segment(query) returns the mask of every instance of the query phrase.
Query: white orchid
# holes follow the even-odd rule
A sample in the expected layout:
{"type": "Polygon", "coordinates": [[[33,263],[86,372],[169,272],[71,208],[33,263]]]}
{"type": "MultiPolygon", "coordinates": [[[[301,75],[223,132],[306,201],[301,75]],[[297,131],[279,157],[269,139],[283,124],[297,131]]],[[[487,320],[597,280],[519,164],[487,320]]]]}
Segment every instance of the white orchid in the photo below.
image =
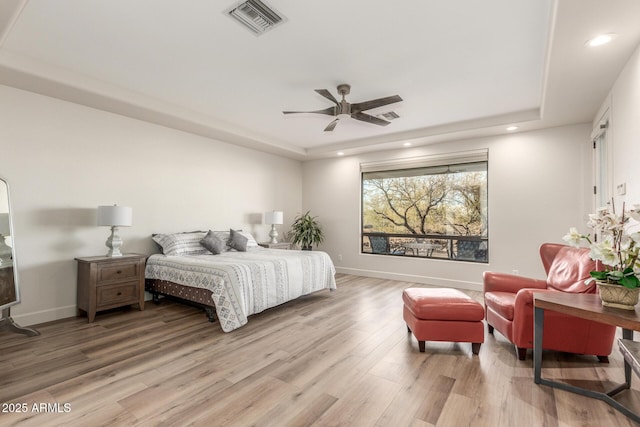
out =
{"type": "Polygon", "coordinates": [[[587,239],[590,243],[590,241],[588,237],[583,235],[578,232],[577,228],[573,227],[569,228],[569,233],[564,236],[563,239],[567,244],[573,246],[578,247],[582,239],[587,239]]]}
{"type": "Polygon", "coordinates": [[[582,240],[586,241],[590,249],[590,257],[594,260],[602,263],[605,267],[603,271],[592,271],[591,275],[593,279],[601,280],[631,288],[640,287],[640,280],[637,276],[640,272],[640,263],[638,259],[640,250],[640,232],[628,233],[628,222],[630,218],[640,222],[640,205],[634,205],[633,209],[626,211],[624,205],[620,215],[616,214],[614,204],[610,207],[600,208],[593,214],[589,215],[588,225],[602,241],[591,241],[589,235],[583,235],[574,227],[570,228],[569,233],[563,237],[564,241],[573,246],[578,246],[582,240]]]}
{"type": "Polygon", "coordinates": [[[602,242],[592,243],[590,246],[590,257],[596,261],[600,261],[604,264],[612,267],[616,267],[618,262],[617,254],[610,241],[606,240],[602,242]]]}

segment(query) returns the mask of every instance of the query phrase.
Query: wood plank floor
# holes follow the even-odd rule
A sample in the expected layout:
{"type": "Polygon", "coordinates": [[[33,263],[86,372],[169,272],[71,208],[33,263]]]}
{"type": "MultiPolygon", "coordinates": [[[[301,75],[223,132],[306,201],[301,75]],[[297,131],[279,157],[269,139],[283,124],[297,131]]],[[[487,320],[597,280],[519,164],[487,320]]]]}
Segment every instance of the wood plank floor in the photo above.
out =
{"type": "MultiPolygon", "coordinates": [[[[158,305],[148,303],[145,310],[117,310],[98,314],[95,323],[89,324],[86,318],[71,318],[36,326],[42,336],[32,338],[0,331],[0,425],[129,426],[255,426],[630,426],[635,424],[603,402],[533,384],[531,352],[526,361],[518,361],[512,346],[500,334],[487,335],[478,356],[472,356],[470,344],[427,343],[427,353],[419,353],[417,343],[407,332],[402,317],[401,291],[412,283],[345,275],[337,275],[338,291],[323,291],[251,317],[247,326],[225,335],[217,323],[208,323],[202,310],[167,300],[158,305]],[[26,412],[15,413],[16,406],[26,406],[26,412]]],[[[544,352],[544,377],[571,379],[571,383],[606,388],[623,380],[622,358],[615,346],[610,364],[601,364],[593,357],[544,352]]],[[[640,392],[635,385],[620,399],[640,409],[640,392]]],[[[475,300],[482,301],[480,292],[468,292],[475,300]]]]}

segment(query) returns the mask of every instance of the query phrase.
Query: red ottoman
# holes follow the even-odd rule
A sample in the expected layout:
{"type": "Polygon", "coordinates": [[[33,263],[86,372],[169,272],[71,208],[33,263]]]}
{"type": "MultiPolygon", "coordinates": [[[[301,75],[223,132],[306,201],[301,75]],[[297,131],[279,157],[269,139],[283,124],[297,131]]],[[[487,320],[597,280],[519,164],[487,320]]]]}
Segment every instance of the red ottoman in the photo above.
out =
{"type": "Polygon", "coordinates": [[[420,353],[425,351],[425,341],[472,342],[472,353],[477,355],[484,340],[484,329],[482,320],[484,319],[484,310],[483,306],[459,290],[447,288],[407,288],[403,293],[403,299],[404,303],[403,316],[408,328],[408,333],[412,332],[418,341],[420,353]]]}

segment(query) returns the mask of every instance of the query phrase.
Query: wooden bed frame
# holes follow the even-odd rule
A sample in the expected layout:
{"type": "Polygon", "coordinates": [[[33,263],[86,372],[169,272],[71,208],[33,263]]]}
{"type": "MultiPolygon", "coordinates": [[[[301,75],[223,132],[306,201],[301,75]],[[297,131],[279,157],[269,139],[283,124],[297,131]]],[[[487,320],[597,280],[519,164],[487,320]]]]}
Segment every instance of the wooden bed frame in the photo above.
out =
{"type": "Polygon", "coordinates": [[[206,313],[209,322],[215,322],[216,318],[215,305],[211,297],[212,293],[208,289],[185,286],[172,282],[154,279],[145,279],[145,290],[152,294],[154,303],[160,304],[160,295],[178,300],[203,309],[206,313]]]}

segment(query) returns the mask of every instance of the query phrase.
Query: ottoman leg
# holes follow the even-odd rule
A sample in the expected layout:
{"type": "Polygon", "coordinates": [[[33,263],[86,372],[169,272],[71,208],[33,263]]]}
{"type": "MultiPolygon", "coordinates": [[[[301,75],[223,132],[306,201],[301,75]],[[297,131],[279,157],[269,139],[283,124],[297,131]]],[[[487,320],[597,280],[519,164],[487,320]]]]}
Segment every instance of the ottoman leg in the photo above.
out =
{"type": "Polygon", "coordinates": [[[480,346],[481,348],[481,343],[472,343],[472,352],[474,355],[478,355],[479,354],[480,346]]]}
{"type": "Polygon", "coordinates": [[[424,353],[425,351],[425,341],[422,341],[418,340],[419,347],[419,351],[424,353]]]}

